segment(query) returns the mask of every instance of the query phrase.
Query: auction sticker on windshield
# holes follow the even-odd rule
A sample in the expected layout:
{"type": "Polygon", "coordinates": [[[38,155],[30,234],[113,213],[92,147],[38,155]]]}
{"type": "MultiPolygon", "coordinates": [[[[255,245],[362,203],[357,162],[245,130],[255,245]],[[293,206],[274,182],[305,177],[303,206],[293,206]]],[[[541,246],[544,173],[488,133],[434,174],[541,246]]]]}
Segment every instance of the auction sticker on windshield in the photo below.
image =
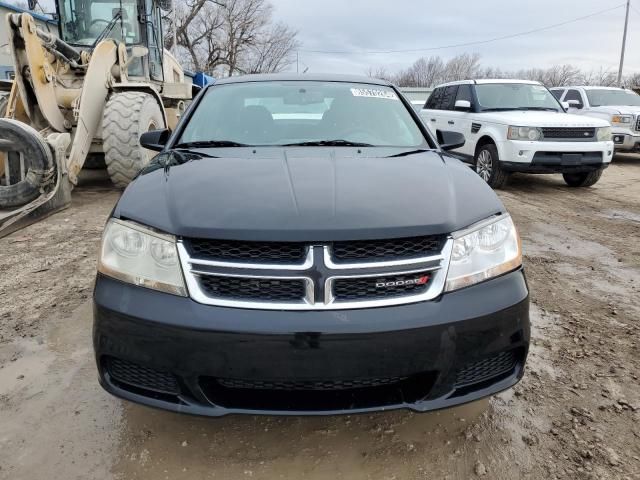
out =
{"type": "Polygon", "coordinates": [[[385,99],[398,100],[398,98],[394,91],[378,89],[358,88],[350,88],[351,92],[353,96],[360,97],[368,97],[385,99]]]}

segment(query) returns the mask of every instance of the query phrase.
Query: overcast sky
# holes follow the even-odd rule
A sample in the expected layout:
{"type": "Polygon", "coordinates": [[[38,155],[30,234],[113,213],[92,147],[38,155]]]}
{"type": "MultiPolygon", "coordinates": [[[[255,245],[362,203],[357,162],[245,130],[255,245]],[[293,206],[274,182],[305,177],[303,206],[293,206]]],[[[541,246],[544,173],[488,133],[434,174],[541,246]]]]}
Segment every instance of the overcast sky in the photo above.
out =
{"type": "MultiPolygon", "coordinates": [[[[362,51],[419,49],[484,40],[556,24],[622,4],[624,0],[451,0],[447,1],[419,0],[312,0],[271,0],[275,8],[274,17],[297,29],[303,45],[300,51],[300,71],[305,64],[312,72],[364,73],[368,67],[386,66],[393,71],[407,66],[421,56],[439,55],[446,59],[460,53],[480,53],[483,64],[510,70],[534,67],[547,67],[560,63],[570,63],[587,70],[603,68],[617,72],[621,45],[625,11],[623,7],[591,18],[541,32],[480,45],[421,52],[365,55],[362,51]],[[313,53],[305,50],[355,51],[360,53],[346,55],[313,53]]],[[[637,7],[630,12],[625,74],[640,72],[640,0],[636,0],[637,7]]]]}

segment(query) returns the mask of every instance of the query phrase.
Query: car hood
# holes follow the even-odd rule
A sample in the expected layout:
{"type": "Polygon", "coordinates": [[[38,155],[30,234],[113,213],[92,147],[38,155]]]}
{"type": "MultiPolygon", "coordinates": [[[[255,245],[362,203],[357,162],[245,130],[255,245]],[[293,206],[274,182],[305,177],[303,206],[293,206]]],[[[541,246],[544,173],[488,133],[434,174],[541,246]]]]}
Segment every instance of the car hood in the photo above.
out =
{"type": "Polygon", "coordinates": [[[281,241],[317,241],[373,239],[448,233],[466,227],[491,215],[504,212],[504,207],[494,192],[467,165],[436,151],[425,151],[398,157],[387,156],[403,150],[374,148],[272,148],[237,148],[202,150],[198,153],[165,152],[157,156],[125,190],[113,213],[115,217],[132,220],[178,236],[244,240],[281,241]]]}
{"type": "Polygon", "coordinates": [[[591,107],[589,111],[613,114],[637,115],[640,114],[640,106],[627,106],[621,105],[619,106],[605,106],[591,107]]]}
{"type": "Polygon", "coordinates": [[[482,120],[506,125],[540,127],[605,127],[610,125],[605,120],[560,112],[540,111],[506,111],[504,112],[489,112],[481,113],[478,117],[482,120]]]}

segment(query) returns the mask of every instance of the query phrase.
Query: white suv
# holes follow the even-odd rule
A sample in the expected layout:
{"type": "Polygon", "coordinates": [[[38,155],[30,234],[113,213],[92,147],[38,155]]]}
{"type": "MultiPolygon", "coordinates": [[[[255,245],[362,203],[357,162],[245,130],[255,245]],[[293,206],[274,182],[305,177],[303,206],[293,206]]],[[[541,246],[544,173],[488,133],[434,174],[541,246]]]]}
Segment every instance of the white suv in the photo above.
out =
{"type": "Polygon", "coordinates": [[[614,144],[617,151],[640,151],[640,96],[633,91],[619,88],[605,87],[577,86],[579,87],[563,87],[550,89],[554,96],[568,106],[568,112],[606,120],[611,123],[612,127],[614,144]]]}
{"type": "Polygon", "coordinates": [[[612,159],[614,147],[611,138],[611,125],[604,120],[567,114],[556,98],[539,82],[520,80],[469,80],[449,83],[436,87],[421,113],[424,122],[441,140],[442,132],[451,131],[462,133],[466,138],[465,146],[452,151],[463,160],[473,164],[477,173],[495,189],[504,186],[510,172],[544,173],[561,173],[567,185],[578,187],[585,187],[595,184],[612,159]]]}

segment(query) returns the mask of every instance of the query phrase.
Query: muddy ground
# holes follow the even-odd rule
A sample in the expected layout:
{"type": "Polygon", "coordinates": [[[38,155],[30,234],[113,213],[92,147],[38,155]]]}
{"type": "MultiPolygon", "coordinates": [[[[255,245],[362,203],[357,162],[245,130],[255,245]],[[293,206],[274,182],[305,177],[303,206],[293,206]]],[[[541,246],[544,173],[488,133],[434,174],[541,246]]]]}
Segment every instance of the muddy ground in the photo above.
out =
{"type": "Polygon", "coordinates": [[[501,194],[523,237],[527,273],[532,293],[533,343],[525,378],[516,388],[491,399],[452,410],[420,415],[403,412],[348,417],[304,418],[231,417],[212,419],[183,416],[124,403],[103,392],[97,384],[90,340],[92,283],[101,228],[118,195],[103,183],[85,184],[74,192],[73,207],[0,241],[0,478],[13,480],[70,479],[357,479],[526,478],[611,479],[640,478],[640,184],[640,157],[618,157],[601,182],[591,189],[568,189],[556,176],[517,176],[501,194]]]}

